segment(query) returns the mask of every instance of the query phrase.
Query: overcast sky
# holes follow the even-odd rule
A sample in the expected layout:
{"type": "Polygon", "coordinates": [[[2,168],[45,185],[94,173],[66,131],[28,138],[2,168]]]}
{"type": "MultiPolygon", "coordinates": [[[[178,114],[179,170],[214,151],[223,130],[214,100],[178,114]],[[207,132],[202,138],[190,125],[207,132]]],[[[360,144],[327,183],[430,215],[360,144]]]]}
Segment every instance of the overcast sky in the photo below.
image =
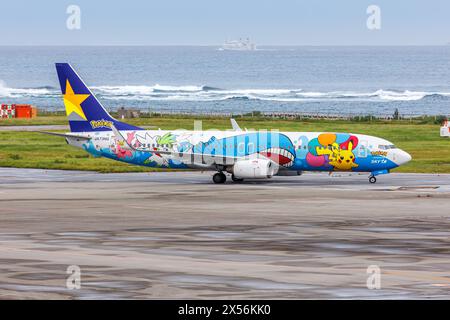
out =
{"type": "Polygon", "coordinates": [[[450,1],[446,0],[379,0],[375,1],[357,0],[233,0],[128,0],[124,1],[82,0],[65,1],[61,0],[45,0],[35,1],[13,0],[0,2],[1,21],[0,32],[0,45],[181,45],[220,45],[224,40],[242,37],[249,37],[259,45],[437,45],[450,43],[450,1]],[[67,15],[66,10],[70,4],[77,4],[81,10],[81,30],[69,30],[66,26],[67,15]],[[379,5],[381,12],[381,30],[369,30],[366,25],[368,5],[379,5]]]}

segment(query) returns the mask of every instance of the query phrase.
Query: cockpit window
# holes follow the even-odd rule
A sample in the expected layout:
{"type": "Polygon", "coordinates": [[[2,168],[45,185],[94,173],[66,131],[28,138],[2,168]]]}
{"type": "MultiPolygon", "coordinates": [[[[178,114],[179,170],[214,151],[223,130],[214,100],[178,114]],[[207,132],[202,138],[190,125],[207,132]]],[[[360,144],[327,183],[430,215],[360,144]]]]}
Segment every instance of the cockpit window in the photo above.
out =
{"type": "Polygon", "coordinates": [[[396,149],[396,146],[394,145],[379,145],[378,148],[382,150],[395,149],[396,149]]]}

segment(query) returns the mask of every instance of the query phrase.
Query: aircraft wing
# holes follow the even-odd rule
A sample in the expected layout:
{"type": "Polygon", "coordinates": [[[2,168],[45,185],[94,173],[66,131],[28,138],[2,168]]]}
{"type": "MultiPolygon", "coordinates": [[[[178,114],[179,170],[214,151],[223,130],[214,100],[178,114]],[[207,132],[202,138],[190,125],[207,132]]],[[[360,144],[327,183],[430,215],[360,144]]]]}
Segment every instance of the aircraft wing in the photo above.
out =
{"type": "Polygon", "coordinates": [[[165,150],[159,150],[155,148],[151,149],[139,149],[133,149],[139,151],[152,152],[150,153],[169,155],[175,158],[190,158],[192,163],[200,162],[201,163],[206,162],[210,164],[214,164],[231,165],[237,161],[245,158],[238,156],[228,156],[209,154],[197,153],[188,151],[186,152],[169,151],[165,150]]]}
{"type": "Polygon", "coordinates": [[[156,154],[160,154],[169,155],[175,158],[184,158],[189,157],[192,163],[200,162],[201,163],[206,162],[209,164],[225,164],[229,165],[234,164],[235,161],[242,159],[245,157],[233,156],[228,156],[208,154],[198,153],[188,151],[186,152],[179,152],[175,151],[161,150],[154,148],[151,149],[147,148],[136,148],[130,145],[117,128],[113,125],[111,125],[112,130],[118,141],[124,149],[148,152],[156,154]]]}
{"type": "Polygon", "coordinates": [[[85,135],[72,134],[64,133],[49,132],[43,131],[34,131],[34,132],[51,135],[63,137],[68,138],[75,138],[84,140],[88,140],[92,139],[92,137],[85,135]]]}

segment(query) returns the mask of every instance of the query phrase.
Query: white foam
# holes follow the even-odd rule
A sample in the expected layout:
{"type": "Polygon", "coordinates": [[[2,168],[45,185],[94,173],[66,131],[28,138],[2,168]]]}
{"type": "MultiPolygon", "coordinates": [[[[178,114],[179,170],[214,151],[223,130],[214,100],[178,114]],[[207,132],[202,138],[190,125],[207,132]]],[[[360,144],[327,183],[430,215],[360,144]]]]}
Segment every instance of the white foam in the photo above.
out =
{"type": "Polygon", "coordinates": [[[155,91],[159,90],[160,91],[178,92],[176,91],[195,92],[202,91],[204,87],[204,86],[187,85],[185,86],[167,86],[156,84],[157,85],[153,86],[153,90],[155,91]]]}
{"type": "Polygon", "coordinates": [[[397,92],[391,91],[379,90],[378,89],[377,94],[382,100],[401,101],[412,101],[419,100],[432,93],[420,92],[414,92],[407,90],[403,92],[397,92]]]}
{"type": "MultiPolygon", "coordinates": [[[[432,92],[407,90],[401,91],[379,89],[375,91],[304,91],[300,89],[274,88],[263,88],[221,89],[198,85],[179,85],[181,86],[156,84],[148,86],[144,85],[106,86],[98,86],[92,87],[93,92],[101,97],[100,99],[134,101],[220,101],[236,99],[241,99],[286,102],[319,101],[346,101],[350,100],[365,101],[416,101],[432,95],[446,97],[450,97],[450,92],[432,92]]],[[[49,87],[35,88],[9,88],[4,82],[0,80],[0,96],[12,98],[29,97],[49,97],[60,96],[59,89],[49,87]]]]}
{"type": "Polygon", "coordinates": [[[195,86],[191,85],[185,86],[167,86],[157,84],[153,86],[142,86],[144,85],[134,86],[129,85],[123,86],[98,86],[92,87],[93,90],[97,90],[101,93],[105,93],[117,95],[150,94],[161,92],[199,92],[203,90],[203,86],[195,86]]]}
{"type": "Polygon", "coordinates": [[[43,96],[47,95],[52,94],[52,91],[46,88],[13,88],[7,87],[6,83],[2,80],[0,80],[0,96],[3,97],[10,97],[8,98],[24,97],[43,96]]]}

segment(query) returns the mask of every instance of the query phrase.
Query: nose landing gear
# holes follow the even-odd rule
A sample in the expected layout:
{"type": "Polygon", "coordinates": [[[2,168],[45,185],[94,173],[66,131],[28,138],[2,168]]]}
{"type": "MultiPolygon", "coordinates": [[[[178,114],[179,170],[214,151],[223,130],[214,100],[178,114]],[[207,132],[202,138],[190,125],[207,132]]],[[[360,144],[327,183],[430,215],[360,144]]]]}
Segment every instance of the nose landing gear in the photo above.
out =
{"type": "Polygon", "coordinates": [[[218,172],[213,175],[213,182],[216,184],[220,184],[225,183],[226,179],[226,175],[222,172],[218,172]]]}
{"type": "Polygon", "coordinates": [[[370,172],[369,181],[369,182],[373,184],[376,183],[377,180],[375,176],[384,174],[388,174],[389,172],[389,170],[376,170],[378,171],[374,171],[370,172]]]}

